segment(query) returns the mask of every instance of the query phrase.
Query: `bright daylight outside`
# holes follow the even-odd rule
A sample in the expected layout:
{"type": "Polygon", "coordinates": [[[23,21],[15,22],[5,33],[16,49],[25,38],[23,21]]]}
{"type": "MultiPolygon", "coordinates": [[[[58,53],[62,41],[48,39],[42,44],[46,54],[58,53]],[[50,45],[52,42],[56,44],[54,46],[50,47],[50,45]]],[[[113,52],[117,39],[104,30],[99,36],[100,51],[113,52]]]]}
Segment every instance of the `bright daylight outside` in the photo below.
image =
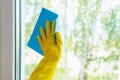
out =
{"type": "Polygon", "coordinates": [[[58,14],[59,16],[57,20],[57,31],[58,31],[62,34],[63,42],[63,49],[62,56],[56,70],[53,80],[120,80],[120,75],[119,71],[120,67],[119,60],[120,62],[120,0],[24,0],[24,6],[25,36],[25,49],[24,58],[25,74],[25,80],[28,80],[28,78],[37,65],[43,57],[39,54],[33,50],[28,47],[27,44],[35,25],[40,12],[43,7],[44,7],[58,14]]]}

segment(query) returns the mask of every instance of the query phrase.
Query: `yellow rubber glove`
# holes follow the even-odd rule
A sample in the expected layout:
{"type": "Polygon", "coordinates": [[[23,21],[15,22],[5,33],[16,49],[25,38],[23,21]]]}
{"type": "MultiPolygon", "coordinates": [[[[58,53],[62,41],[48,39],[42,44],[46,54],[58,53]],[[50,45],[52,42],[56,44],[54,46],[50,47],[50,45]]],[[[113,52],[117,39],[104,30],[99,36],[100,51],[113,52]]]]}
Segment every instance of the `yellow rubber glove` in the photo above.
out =
{"type": "Polygon", "coordinates": [[[54,38],[55,33],[54,35],[54,29],[56,21],[55,20],[53,21],[51,26],[50,27],[50,23],[47,19],[46,24],[46,34],[41,26],[40,30],[42,38],[41,39],[39,34],[37,37],[38,41],[41,47],[44,52],[44,57],[37,66],[31,75],[29,79],[30,80],[52,80],[52,79],[54,75],[54,73],[56,69],[58,62],[61,56],[62,50],[62,45],[63,47],[62,42],[61,36],[59,32],[56,32],[56,42],[54,38]]]}

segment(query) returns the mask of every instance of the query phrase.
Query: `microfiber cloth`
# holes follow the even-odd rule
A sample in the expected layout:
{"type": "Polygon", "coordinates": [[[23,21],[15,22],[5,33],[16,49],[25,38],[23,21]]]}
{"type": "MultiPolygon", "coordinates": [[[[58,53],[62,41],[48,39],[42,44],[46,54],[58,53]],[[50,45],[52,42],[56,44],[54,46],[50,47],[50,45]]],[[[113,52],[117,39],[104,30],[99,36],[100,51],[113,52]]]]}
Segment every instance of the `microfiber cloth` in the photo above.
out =
{"type": "MultiPolygon", "coordinates": [[[[39,44],[37,39],[37,35],[39,35],[40,34],[41,36],[40,32],[39,28],[40,30],[40,27],[44,27],[43,28],[46,33],[46,20],[49,20],[51,25],[52,23],[52,21],[56,19],[57,19],[58,15],[55,13],[45,8],[42,8],[41,12],[38,19],[33,31],[31,36],[28,42],[27,46],[31,48],[37,52],[42,55],[44,55],[44,54],[39,44]]],[[[55,26],[55,28],[56,28],[56,27],[55,26]]],[[[55,30],[55,29],[54,28],[54,30],[55,30]]]]}

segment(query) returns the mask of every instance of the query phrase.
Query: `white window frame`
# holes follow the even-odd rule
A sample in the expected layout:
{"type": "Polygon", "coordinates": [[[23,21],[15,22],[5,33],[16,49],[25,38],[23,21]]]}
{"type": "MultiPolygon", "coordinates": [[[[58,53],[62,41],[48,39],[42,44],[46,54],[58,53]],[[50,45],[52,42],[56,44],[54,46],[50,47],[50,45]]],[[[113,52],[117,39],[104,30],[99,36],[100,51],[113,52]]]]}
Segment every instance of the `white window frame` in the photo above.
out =
{"type": "Polygon", "coordinates": [[[15,80],[24,80],[24,74],[25,76],[24,69],[24,55],[25,51],[24,53],[25,47],[25,35],[24,37],[25,33],[24,18],[23,14],[24,16],[23,12],[24,6],[23,7],[24,3],[23,4],[24,0],[14,0],[14,5],[15,3],[14,8],[14,15],[15,13],[14,21],[15,25],[14,26],[14,31],[15,31],[13,35],[14,35],[14,40],[15,40],[14,44],[15,42],[14,48],[17,48],[14,50],[15,52],[14,51],[15,55],[15,62],[14,60],[15,64],[15,70],[14,68],[15,71],[15,75],[14,73],[15,77],[14,75],[15,80]]]}
{"type": "Polygon", "coordinates": [[[22,36],[22,38],[16,39],[16,35],[17,36],[21,37],[21,35],[25,34],[24,33],[23,30],[24,28],[22,23],[24,22],[22,17],[21,14],[22,11],[21,10],[23,6],[20,4],[22,4],[24,3],[20,1],[22,0],[0,0],[0,80],[24,80],[24,74],[21,74],[21,72],[24,73],[24,68],[23,55],[22,55],[24,52],[24,36],[22,36]],[[21,30],[17,31],[18,27],[20,29],[21,27],[21,30]],[[20,20],[16,19],[19,18],[20,20]],[[16,58],[19,57],[18,59],[16,58]],[[17,43],[18,41],[18,45],[17,43]],[[22,3],[19,3],[20,2],[22,3]],[[18,46],[20,47],[17,47],[18,46]]]}

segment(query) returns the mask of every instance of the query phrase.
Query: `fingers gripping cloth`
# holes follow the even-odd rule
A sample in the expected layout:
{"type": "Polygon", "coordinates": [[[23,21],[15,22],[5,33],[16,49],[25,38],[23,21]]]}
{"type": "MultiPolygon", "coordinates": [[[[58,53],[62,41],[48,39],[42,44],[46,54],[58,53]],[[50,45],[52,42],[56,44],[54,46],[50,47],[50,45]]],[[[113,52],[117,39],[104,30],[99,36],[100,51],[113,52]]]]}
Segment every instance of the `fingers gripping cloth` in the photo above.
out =
{"type": "Polygon", "coordinates": [[[32,73],[29,79],[30,80],[52,80],[52,79],[54,75],[54,73],[56,69],[58,62],[61,56],[62,51],[62,47],[63,43],[62,45],[62,40],[61,36],[59,32],[57,32],[54,34],[54,29],[56,21],[55,20],[53,21],[51,26],[50,27],[50,23],[47,19],[46,24],[46,34],[44,31],[42,27],[40,27],[40,30],[41,36],[39,35],[36,36],[38,40],[39,44],[44,52],[44,57],[40,62],[32,73]],[[56,33],[56,40],[54,36],[56,33]]]}

